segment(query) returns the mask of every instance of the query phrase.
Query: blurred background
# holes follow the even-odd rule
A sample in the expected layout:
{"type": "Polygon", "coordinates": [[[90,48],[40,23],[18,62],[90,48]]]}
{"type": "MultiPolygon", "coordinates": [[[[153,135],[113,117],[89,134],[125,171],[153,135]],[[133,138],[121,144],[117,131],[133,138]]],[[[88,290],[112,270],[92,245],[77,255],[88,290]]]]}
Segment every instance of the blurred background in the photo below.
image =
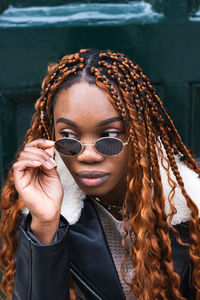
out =
{"type": "Polygon", "coordinates": [[[58,61],[63,55],[72,53],[82,48],[94,48],[115,50],[126,54],[141,66],[156,87],[185,144],[191,148],[196,157],[200,157],[200,6],[200,0],[170,0],[122,1],[102,0],[88,1],[50,0],[0,0],[0,182],[2,183],[9,167],[29,125],[34,109],[33,103],[39,97],[41,81],[46,73],[48,63],[58,61]]]}

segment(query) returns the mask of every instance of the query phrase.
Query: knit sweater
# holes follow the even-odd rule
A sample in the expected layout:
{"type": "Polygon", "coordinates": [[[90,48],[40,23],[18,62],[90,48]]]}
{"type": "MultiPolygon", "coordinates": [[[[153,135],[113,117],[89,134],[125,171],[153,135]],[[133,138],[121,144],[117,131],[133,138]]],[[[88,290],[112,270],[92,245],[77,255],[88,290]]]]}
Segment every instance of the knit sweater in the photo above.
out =
{"type": "MultiPolygon", "coordinates": [[[[123,282],[120,269],[121,265],[121,261],[125,251],[123,247],[121,242],[123,237],[124,232],[122,228],[122,222],[118,220],[107,210],[99,203],[95,200],[93,199],[95,206],[101,222],[105,235],[111,254],[118,274],[118,275],[124,292],[126,296],[128,292],[128,286],[123,282]]],[[[128,270],[126,278],[127,281],[130,281],[129,278],[128,274],[130,273],[132,264],[130,260],[130,258],[128,258],[127,264],[128,270]]],[[[136,299],[134,295],[130,295],[129,299],[132,300],[136,299]]],[[[129,244],[130,246],[130,241],[129,244]]]]}

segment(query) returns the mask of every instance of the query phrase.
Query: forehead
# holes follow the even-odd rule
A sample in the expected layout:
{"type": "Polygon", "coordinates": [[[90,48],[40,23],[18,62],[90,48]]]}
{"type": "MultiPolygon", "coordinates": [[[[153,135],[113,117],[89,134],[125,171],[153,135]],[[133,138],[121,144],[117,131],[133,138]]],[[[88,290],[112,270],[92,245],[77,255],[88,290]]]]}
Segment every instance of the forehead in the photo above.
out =
{"type": "Polygon", "coordinates": [[[90,84],[83,82],[72,85],[72,86],[67,89],[61,90],[58,95],[56,101],[54,108],[54,118],[66,117],[70,118],[74,120],[79,120],[85,119],[89,121],[88,118],[95,118],[100,120],[106,118],[118,116],[118,113],[108,99],[106,92],[101,89],[95,84],[90,84]]]}

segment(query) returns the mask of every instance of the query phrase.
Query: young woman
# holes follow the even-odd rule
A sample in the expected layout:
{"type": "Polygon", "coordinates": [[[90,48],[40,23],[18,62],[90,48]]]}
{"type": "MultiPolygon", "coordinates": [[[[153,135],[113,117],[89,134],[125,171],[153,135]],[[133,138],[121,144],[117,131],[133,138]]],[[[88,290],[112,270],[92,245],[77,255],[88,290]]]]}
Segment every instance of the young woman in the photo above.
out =
{"type": "Polygon", "coordinates": [[[200,229],[198,217],[198,206],[200,206],[200,168],[184,144],[154,89],[140,67],[122,54],[106,51],[99,51],[86,49],[72,55],[64,56],[58,64],[50,65],[48,74],[43,81],[41,96],[35,104],[36,111],[34,115],[24,143],[11,170],[2,192],[1,205],[1,245],[0,264],[3,275],[1,289],[8,299],[19,300],[50,300],[85,299],[120,300],[124,299],[167,300],[200,299],[200,229]]]}

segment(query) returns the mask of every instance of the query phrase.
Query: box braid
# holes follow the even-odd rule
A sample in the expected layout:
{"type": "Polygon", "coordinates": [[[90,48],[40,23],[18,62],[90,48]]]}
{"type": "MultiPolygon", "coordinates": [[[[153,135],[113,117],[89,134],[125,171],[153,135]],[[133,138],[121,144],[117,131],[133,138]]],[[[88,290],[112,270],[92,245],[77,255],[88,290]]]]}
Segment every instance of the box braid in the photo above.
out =
{"type": "MultiPolygon", "coordinates": [[[[156,161],[155,149],[152,137],[152,125],[150,121],[149,114],[151,109],[152,114],[159,124],[156,128],[160,128],[161,133],[160,137],[165,148],[173,172],[175,176],[189,207],[191,210],[190,232],[194,242],[190,248],[190,255],[195,263],[194,272],[196,279],[195,287],[199,290],[199,285],[200,273],[198,265],[199,265],[199,253],[195,250],[199,248],[199,235],[198,210],[187,193],[184,188],[184,184],[180,175],[174,156],[170,139],[168,135],[173,131],[174,137],[178,139],[178,143],[175,149],[179,149],[186,157],[191,158],[191,165],[193,170],[199,174],[199,167],[187,149],[182,142],[180,137],[172,121],[167,114],[158,96],[155,97],[155,91],[142,71],[137,65],[135,65],[126,59],[122,61],[123,55],[112,54],[106,57],[111,58],[116,62],[112,64],[118,67],[118,72],[120,68],[125,76],[129,85],[129,90],[121,80],[121,76],[118,76],[118,82],[123,89],[125,87],[125,93],[129,92],[131,95],[137,89],[137,94],[141,97],[134,97],[134,101],[138,110],[138,116],[140,121],[145,120],[146,128],[150,150],[150,155],[154,154],[154,158],[150,159],[154,171],[158,169],[158,161],[156,161]],[[149,105],[149,108],[144,101],[144,96],[145,88],[148,88],[145,95],[149,105]],[[126,73],[126,68],[132,76],[132,80],[129,78],[129,74],[126,73]],[[153,165],[154,160],[156,164],[155,169],[153,165]],[[142,108],[146,109],[140,109],[139,104],[142,108]],[[142,118],[141,115],[142,110],[143,112],[142,118]],[[132,85],[136,82],[135,86],[132,85]],[[144,79],[144,82],[140,79],[144,79]],[[168,122],[166,123],[166,118],[168,122]]],[[[175,213],[175,208],[172,204],[173,195],[170,200],[170,206],[172,210],[172,214],[175,213]]],[[[108,67],[108,63],[104,61],[101,64],[108,67]]],[[[179,281],[173,281],[173,276],[171,281],[176,283],[176,288],[179,281]]],[[[165,228],[167,224],[162,224],[160,228],[165,228]]],[[[160,211],[164,211],[164,207],[160,207],[160,211]]],[[[101,55],[105,60],[106,54],[101,55]]],[[[110,64],[109,68],[115,69],[110,64]]],[[[159,174],[158,172],[154,172],[154,175],[159,174]]],[[[160,206],[157,206],[157,213],[160,206]]],[[[122,98],[126,101],[126,96],[122,98]]],[[[161,182],[161,177],[157,179],[161,182]]],[[[172,264],[169,269],[173,269],[172,264]]],[[[180,242],[180,237],[178,237],[178,238],[180,242]]],[[[155,175],[153,179],[155,180],[155,175]]],[[[160,197],[161,200],[163,197],[160,197]]]]}
{"type": "MultiPolygon", "coordinates": [[[[140,67],[138,69],[139,75],[143,80],[143,82],[148,88],[150,92],[152,99],[155,99],[157,105],[154,107],[158,114],[162,112],[163,116],[164,115],[171,126],[165,127],[169,130],[169,134],[172,130],[174,134],[175,139],[176,137],[176,143],[179,145],[177,146],[179,147],[175,148],[177,153],[178,148],[182,154],[183,151],[184,155],[184,162],[187,164],[189,162],[191,163],[194,169],[195,170],[199,170],[199,167],[197,163],[193,158],[191,154],[185,145],[183,144],[179,134],[173,123],[173,122],[167,113],[160,99],[156,93],[156,92],[155,88],[151,85],[149,80],[146,76],[142,71],[140,67]]],[[[128,60],[128,63],[130,67],[135,68],[136,65],[133,65],[133,62],[130,60],[128,60]]],[[[176,146],[174,143],[173,146],[176,146]]]]}
{"type": "MultiPolygon", "coordinates": [[[[103,51],[88,49],[83,49],[74,54],[64,56],[59,63],[51,65],[42,85],[42,93],[35,105],[35,113],[32,119],[31,127],[28,131],[22,149],[29,142],[40,137],[52,140],[53,128],[53,120],[52,109],[59,91],[82,80],[97,85],[106,92],[108,98],[128,127],[130,139],[129,148],[130,153],[129,170],[127,178],[127,192],[124,204],[124,218],[123,223],[124,235],[122,242],[126,252],[122,260],[122,275],[123,279],[129,287],[129,295],[132,291],[138,300],[183,299],[179,291],[180,277],[173,271],[172,256],[169,235],[169,231],[171,227],[171,220],[176,210],[172,202],[175,191],[176,184],[170,177],[169,168],[171,168],[191,211],[190,230],[193,243],[190,247],[190,255],[194,263],[193,280],[197,293],[196,300],[200,295],[200,255],[199,251],[200,245],[200,230],[198,222],[198,210],[186,191],[175,160],[175,154],[179,153],[186,164],[193,170],[200,175],[200,168],[182,141],[172,121],[168,115],[149,80],[140,67],[123,54],[113,52],[109,50],[103,51]],[[159,166],[158,154],[161,158],[161,164],[166,171],[171,189],[170,195],[168,196],[171,212],[168,217],[165,212],[165,202],[159,166]],[[128,255],[132,259],[133,268],[128,281],[126,265],[128,255]],[[132,243],[131,249],[127,246],[126,239],[129,235],[132,243]],[[163,153],[163,146],[168,157],[166,158],[163,153]]],[[[3,246],[0,255],[0,266],[3,273],[3,279],[1,285],[2,291],[11,299],[15,268],[14,264],[17,241],[16,230],[20,217],[20,211],[23,205],[17,195],[14,184],[12,168],[9,173],[8,179],[2,192],[2,201],[1,205],[2,213],[0,231],[3,246]]],[[[178,234],[177,239],[180,244],[184,244],[178,234]]]]}
{"type": "MultiPolygon", "coordinates": [[[[17,230],[21,217],[21,210],[24,205],[18,196],[15,187],[12,167],[9,172],[8,177],[1,194],[1,209],[0,232],[2,246],[0,254],[0,266],[3,276],[0,286],[1,290],[7,298],[8,300],[12,299],[12,293],[15,270],[15,256],[17,245],[17,230]]],[[[42,90],[41,97],[36,101],[35,108],[36,112],[34,114],[32,119],[31,128],[27,131],[24,143],[23,143],[21,148],[23,149],[26,143],[38,138],[45,138],[50,139],[52,135],[53,123],[48,111],[49,104],[52,100],[52,98],[61,84],[65,81],[70,74],[74,73],[79,69],[83,68],[83,63],[82,65],[83,58],[80,57],[80,53],[84,53],[84,49],[79,53],[66,56],[47,74],[42,84],[42,90]]],[[[17,160],[21,151],[18,152],[16,159],[17,160]]],[[[3,295],[0,295],[0,299],[4,299],[3,295]]]]}
{"type": "MultiPolygon", "coordinates": [[[[121,57],[120,59],[120,63],[117,65],[116,61],[118,57],[111,55],[113,56],[108,58],[114,58],[116,62],[108,64],[109,63],[105,61],[102,61],[98,64],[107,68],[108,70],[108,74],[111,75],[112,79],[116,78],[118,82],[118,86],[123,88],[127,94],[128,90],[130,94],[134,92],[131,91],[135,91],[135,88],[129,85],[132,83],[124,67],[121,63],[121,57]],[[119,72],[119,68],[123,73],[123,77],[119,72]],[[126,81],[124,77],[126,78],[129,84],[127,85],[126,81]]],[[[166,268],[168,267],[168,271],[171,276],[172,273],[171,280],[172,284],[171,286],[173,292],[173,289],[177,289],[179,283],[178,276],[172,272],[173,268],[172,261],[169,268],[167,262],[166,264],[166,268]]],[[[144,107],[144,97],[140,97],[140,103],[139,102],[136,95],[134,95],[134,99],[139,112],[138,114],[138,118],[140,123],[144,124],[144,119],[141,115],[141,111],[143,111],[138,107],[139,105],[140,104],[144,107]]],[[[161,225],[161,232],[160,236],[162,237],[164,235],[167,240],[167,245],[170,245],[169,237],[170,236],[163,233],[165,232],[169,233],[166,230],[168,227],[167,223],[161,222],[161,220],[159,220],[161,225]]],[[[158,210],[158,216],[163,214],[165,209],[164,205],[164,201],[163,200],[163,204],[160,208],[160,203],[155,207],[160,210],[158,210]]],[[[154,158],[158,159],[157,158],[156,153],[154,145],[156,143],[149,143],[151,148],[150,155],[154,152],[154,158]]],[[[164,261],[168,262],[171,257],[171,251],[170,247],[168,247],[169,253],[166,254],[166,260],[164,261]]],[[[157,270],[157,274],[159,274],[160,267],[156,263],[155,265],[157,270]]],[[[151,138],[147,135],[150,140],[154,140],[152,138],[152,133],[151,128],[149,125],[151,136],[151,138]]],[[[105,78],[101,80],[106,84],[108,84],[108,80],[105,78]]],[[[146,198],[145,196],[145,201],[149,198],[151,202],[151,198],[149,194],[148,193],[146,198]]],[[[148,117],[148,113],[145,114],[147,120],[150,125],[150,121],[148,117]]],[[[159,173],[155,171],[154,172],[154,179],[155,181],[155,177],[156,175],[156,178],[159,173]]],[[[158,169],[158,160],[156,162],[157,164],[157,168],[152,167],[153,171],[158,169]]],[[[134,291],[138,296],[142,292],[138,290],[138,292],[134,291]]],[[[124,99],[128,98],[122,92],[123,96],[123,100],[124,99]]],[[[131,104],[127,105],[128,110],[130,111],[130,105],[131,104]]],[[[161,180],[160,176],[159,175],[158,179],[160,184],[161,180]]],[[[137,89],[141,88],[140,87],[138,82],[137,85],[137,89]]],[[[158,198],[162,197],[163,199],[163,194],[160,194],[158,198]]],[[[145,180],[141,181],[144,187],[145,180]]],[[[149,159],[152,163],[155,159],[149,159]]],[[[138,263],[138,260],[135,255],[135,259],[138,263]]],[[[100,72],[95,71],[98,75],[100,72]]],[[[164,215],[164,219],[166,220],[166,216],[164,215]]],[[[148,225],[148,233],[149,231],[150,225],[149,227],[148,225]]],[[[138,232],[136,232],[136,236],[138,236],[138,232]]],[[[109,87],[108,89],[112,92],[112,91],[109,87]]],[[[132,106],[135,104],[131,102],[132,106]]],[[[142,138],[140,134],[139,139],[142,138]]],[[[145,139],[145,135],[144,134],[143,139],[145,139]]],[[[103,56],[105,59],[105,53],[103,56]]],[[[135,280],[133,278],[133,284],[135,280]]],[[[152,281],[151,283],[151,289],[152,287],[152,281]]],[[[144,164],[143,166],[143,171],[144,169],[144,164]]],[[[143,273],[143,278],[145,277],[143,273]]],[[[163,257],[162,264],[164,259],[163,257]]],[[[156,291],[159,293],[159,290],[156,291]]],[[[153,296],[156,297],[156,294],[153,296]]],[[[149,212],[148,210],[148,214],[149,216],[149,212]]],[[[158,244],[157,242],[157,246],[158,248],[158,244]]],[[[141,285],[142,289],[143,285],[141,285]]],[[[137,210],[140,211],[140,209],[137,210]]],[[[161,244],[163,244],[162,241],[161,244]]],[[[143,144],[142,147],[144,146],[143,144]]],[[[153,220],[153,215],[152,218],[153,220]]],[[[135,260],[134,263],[135,265],[135,260]]]]}
{"type": "Polygon", "coordinates": [[[42,129],[43,127],[43,133],[41,130],[41,137],[47,138],[50,139],[53,132],[49,132],[49,128],[51,127],[52,117],[50,114],[50,110],[49,107],[52,100],[52,99],[57,91],[57,90],[62,83],[65,82],[70,75],[74,74],[80,70],[83,69],[84,66],[82,62],[84,60],[77,54],[73,55],[69,56],[71,57],[65,57],[61,60],[61,64],[57,66],[51,75],[44,84],[43,94],[36,105],[38,105],[38,113],[40,113],[41,127],[42,129]]]}
{"type": "MultiPolygon", "coordinates": [[[[125,89],[126,92],[130,92],[130,95],[132,95],[135,101],[131,101],[136,103],[140,120],[142,123],[143,119],[144,119],[146,123],[147,141],[151,141],[148,144],[149,148],[150,162],[153,166],[152,171],[153,171],[152,176],[154,175],[154,181],[156,181],[156,177],[160,174],[154,171],[158,168],[158,161],[155,149],[154,134],[152,131],[152,123],[150,117],[149,118],[150,114],[149,106],[145,106],[144,99],[144,95],[148,96],[147,97],[148,102],[151,106],[152,101],[152,97],[151,100],[145,89],[146,85],[146,84],[141,83],[140,77],[145,78],[144,74],[141,74],[141,70],[138,65],[137,69],[140,71],[140,75],[131,72],[132,77],[132,81],[129,76],[126,72],[125,75],[130,86],[129,89],[125,89]],[[141,113],[140,105],[146,109],[144,110],[143,111],[143,117],[141,113]],[[135,89],[134,85],[134,81],[135,81],[137,82],[136,87],[135,89]],[[141,95],[139,100],[137,95],[141,95]],[[153,165],[153,164],[155,160],[156,166],[153,165]],[[135,92],[137,88],[137,93],[136,95],[135,92]]],[[[120,57],[120,63],[119,67],[125,72],[125,68],[129,71],[133,70],[132,69],[133,64],[128,62],[128,59],[125,57],[123,62],[120,57]]],[[[171,209],[173,214],[176,212],[174,207],[171,202],[172,198],[171,196],[171,200],[169,199],[171,209]]],[[[174,189],[176,185],[170,178],[169,183],[173,190],[175,190],[174,189]]],[[[165,168],[165,167],[163,163],[162,164],[168,173],[169,172],[169,168],[165,168]]],[[[160,182],[161,180],[160,175],[158,179],[160,182]]],[[[152,91],[153,87],[151,87],[152,91]]],[[[116,56],[115,59],[117,59],[116,56]]]]}
{"type": "MultiPolygon", "coordinates": [[[[172,126],[176,136],[178,137],[178,143],[179,141],[181,147],[180,149],[185,151],[185,155],[186,155],[191,158],[191,154],[182,142],[174,125],[172,121],[167,114],[159,98],[155,93],[155,90],[149,82],[147,78],[142,72],[141,68],[137,67],[137,69],[139,73],[139,75],[135,76],[133,74],[133,80],[137,81],[138,94],[140,89],[141,90],[142,90],[141,96],[144,91],[143,87],[148,85],[150,91],[150,95],[149,96],[146,92],[146,97],[148,101],[149,105],[152,110],[152,114],[166,127],[164,131],[162,130],[161,138],[164,135],[167,140],[167,144],[165,144],[163,139],[163,143],[167,148],[168,146],[168,151],[171,151],[171,147],[172,147],[170,139],[168,137],[165,132],[166,129],[168,129],[168,133],[171,132],[171,128],[170,128],[168,123],[167,127],[165,124],[166,122],[160,113],[159,109],[162,109],[164,115],[172,126]],[[140,78],[144,79],[146,81],[141,84],[140,78]],[[155,99],[152,98],[155,97],[157,102],[156,103],[160,105],[156,107],[155,103],[155,99]],[[135,79],[139,77],[138,76],[140,77],[139,79],[135,79]]],[[[118,66],[124,71],[123,65],[129,68],[130,72],[133,67],[135,69],[137,65],[133,65],[131,61],[126,58],[124,59],[127,63],[120,61],[122,64],[118,66]]],[[[198,164],[196,162],[192,157],[193,169],[195,170],[199,170],[198,164]]],[[[148,117],[147,110],[149,113],[149,109],[146,105],[146,109],[144,112],[147,118],[147,115],[148,117]]],[[[139,101],[143,106],[145,102],[142,102],[143,98],[142,96],[139,101]]],[[[178,148],[174,143],[173,145],[175,149],[177,150],[173,152],[177,152],[178,148]]],[[[133,83],[135,81],[128,80],[129,83],[133,83]]],[[[111,56],[117,60],[117,56],[111,56]]],[[[137,100],[134,101],[138,104],[137,100]]],[[[199,174],[199,171],[196,172],[199,174]]],[[[119,53],[119,57],[121,57],[120,55],[119,53]]],[[[172,151],[171,154],[173,156],[172,151]]]]}
{"type": "MultiPolygon", "coordinates": [[[[181,141],[180,137],[177,132],[172,121],[168,116],[159,98],[157,97],[159,108],[163,110],[163,115],[168,118],[169,123],[172,128],[166,126],[164,122],[164,118],[160,115],[161,124],[164,126],[160,126],[161,133],[160,137],[166,151],[168,159],[169,159],[170,165],[183,194],[187,202],[188,207],[191,209],[191,214],[190,231],[194,242],[190,248],[190,254],[192,258],[195,263],[193,274],[195,274],[198,282],[200,278],[199,269],[197,266],[197,261],[199,261],[199,257],[195,249],[199,248],[199,231],[198,212],[198,208],[194,204],[184,188],[184,185],[175,160],[174,154],[177,149],[181,152],[187,157],[191,157],[190,153],[183,143],[181,141]],[[175,149],[173,149],[172,144],[170,140],[170,135],[168,137],[166,129],[167,128],[171,128],[167,132],[170,133],[172,129],[174,131],[174,135],[178,142],[175,149]]],[[[197,162],[192,158],[191,162],[191,168],[199,174],[197,162]]],[[[199,289],[199,283],[195,285],[199,289]]]]}

